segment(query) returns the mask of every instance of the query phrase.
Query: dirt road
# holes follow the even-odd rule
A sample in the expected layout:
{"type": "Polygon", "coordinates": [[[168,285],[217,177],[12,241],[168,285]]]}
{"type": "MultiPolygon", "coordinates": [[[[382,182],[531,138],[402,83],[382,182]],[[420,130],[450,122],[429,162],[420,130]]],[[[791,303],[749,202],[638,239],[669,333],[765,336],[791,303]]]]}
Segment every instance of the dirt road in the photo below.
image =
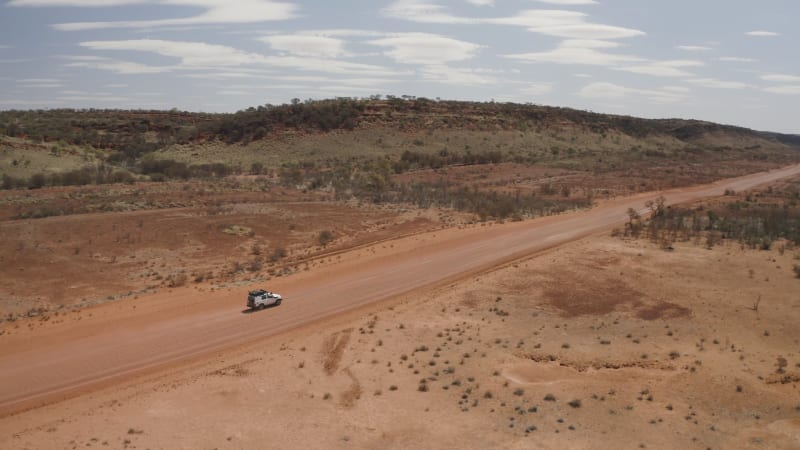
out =
{"type": "MultiPolygon", "coordinates": [[[[271,282],[268,286],[287,298],[281,306],[252,314],[243,310],[247,287],[211,291],[194,287],[181,288],[132,301],[107,304],[85,311],[80,319],[0,337],[0,414],[7,414],[53,401],[156,368],[237,345],[257,342],[261,338],[316,321],[321,318],[420,289],[442,284],[540,250],[567,242],[624,223],[628,207],[645,213],[644,202],[659,195],[651,193],[607,202],[589,211],[508,224],[445,231],[415,236],[384,244],[379,248],[357,250],[328,265],[271,282]]],[[[800,165],[761,173],[704,186],[663,192],[669,204],[722,194],[725,189],[743,190],[788,176],[800,174],[800,165]]]]}

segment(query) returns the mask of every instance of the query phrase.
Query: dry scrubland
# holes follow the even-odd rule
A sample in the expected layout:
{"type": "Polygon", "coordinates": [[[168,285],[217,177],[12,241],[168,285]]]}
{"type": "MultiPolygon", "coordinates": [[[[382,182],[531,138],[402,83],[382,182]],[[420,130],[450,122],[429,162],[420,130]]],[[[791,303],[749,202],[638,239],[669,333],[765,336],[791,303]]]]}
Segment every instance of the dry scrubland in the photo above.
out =
{"type": "MultiPolygon", "coordinates": [[[[412,171],[393,175],[392,184],[434,187],[407,190],[404,199],[380,201],[341,199],[334,189],[285,186],[279,176],[262,175],[230,177],[220,180],[195,180],[0,191],[0,231],[9,238],[0,241],[0,320],[12,320],[21,316],[45,317],[55,312],[114,299],[129,298],[161,289],[208,282],[218,286],[265,280],[311,268],[321,256],[403,235],[490,220],[494,213],[513,220],[585,207],[591,202],[652,188],[688,184],[702,175],[676,167],[674,175],[661,177],[631,170],[624,178],[611,173],[594,174],[544,165],[497,163],[412,171]]],[[[772,167],[751,160],[726,165],[714,173],[727,176],[772,167]]]]}
{"type": "Polygon", "coordinates": [[[409,234],[435,229],[472,219],[462,214],[349,202],[328,202],[319,196],[292,190],[270,188],[258,181],[239,183],[234,180],[227,183],[198,182],[86,187],[53,188],[44,190],[0,192],[0,232],[5,238],[0,243],[0,323],[27,316],[49,320],[53,314],[110,300],[129,299],[159,290],[210,283],[215,287],[262,281],[315,267],[325,255],[335,258],[336,252],[409,234]],[[63,211],[51,217],[36,218],[40,212],[63,211]],[[32,218],[12,220],[27,210],[32,218]]]}
{"type": "Polygon", "coordinates": [[[754,251],[729,242],[711,249],[679,242],[670,253],[649,242],[599,235],[427,293],[418,293],[261,342],[237,352],[221,354],[207,362],[4,419],[0,424],[3,448],[287,448],[534,448],[794,448],[800,445],[800,369],[797,282],[791,270],[797,252],[754,251]]]}
{"type": "MultiPolygon", "coordinates": [[[[205,359],[0,420],[0,448],[677,448],[800,448],[800,297],[800,252],[797,248],[799,185],[794,179],[757,192],[734,193],[702,203],[670,208],[651,223],[636,217],[618,230],[575,242],[437,289],[413,293],[205,359]]],[[[561,213],[621,195],[696,184],[797,163],[798,138],[694,121],[652,121],[530,105],[435,102],[423,99],[339,100],[255,108],[232,115],[134,111],[0,112],[0,173],[4,187],[0,196],[0,338],[19,339],[40,332],[102,320],[101,308],[131,304],[156,292],[241,291],[336,264],[348,250],[375,251],[397,236],[561,213]]]]}

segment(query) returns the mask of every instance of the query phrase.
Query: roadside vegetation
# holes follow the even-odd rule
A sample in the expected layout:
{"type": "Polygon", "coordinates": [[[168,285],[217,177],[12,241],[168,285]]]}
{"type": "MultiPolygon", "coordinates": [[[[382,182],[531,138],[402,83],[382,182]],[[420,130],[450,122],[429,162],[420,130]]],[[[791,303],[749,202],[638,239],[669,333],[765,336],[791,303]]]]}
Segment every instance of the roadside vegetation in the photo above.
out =
{"type": "MultiPolygon", "coordinates": [[[[696,121],[642,119],[526,104],[441,101],[410,97],[375,96],[367,99],[342,98],[318,101],[293,100],[290,104],[256,106],[229,115],[166,111],[78,110],[0,111],[0,187],[4,190],[171,181],[240,179],[240,188],[256,192],[279,187],[318,194],[322,199],[447,208],[475,214],[481,219],[519,219],[589,206],[595,198],[711,181],[800,161],[800,138],[696,121]],[[553,172],[534,176],[508,173],[519,168],[545,167],[553,172]],[[481,169],[481,176],[461,177],[456,170],[469,167],[481,169]],[[260,179],[255,184],[242,181],[247,176],[260,179]]],[[[23,207],[18,217],[43,217],[41,208],[35,213],[23,207]]]]}
{"type": "Polygon", "coordinates": [[[631,210],[624,231],[616,230],[614,234],[636,238],[646,238],[660,244],[662,248],[671,249],[674,242],[692,242],[710,249],[726,241],[738,242],[743,248],[763,250],[771,250],[776,245],[781,254],[800,245],[800,178],[763,189],[738,193],[730,190],[721,198],[693,206],[666,206],[662,199],[650,203],[651,214],[646,220],[631,210]]]}

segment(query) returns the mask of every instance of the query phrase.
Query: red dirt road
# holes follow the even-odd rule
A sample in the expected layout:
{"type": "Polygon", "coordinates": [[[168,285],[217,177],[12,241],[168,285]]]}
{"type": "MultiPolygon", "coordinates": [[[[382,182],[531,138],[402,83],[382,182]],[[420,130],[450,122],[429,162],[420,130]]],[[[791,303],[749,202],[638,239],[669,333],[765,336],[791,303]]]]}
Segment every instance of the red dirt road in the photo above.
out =
{"type": "MultiPolygon", "coordinates": [[[[340,262],[270,282],[269,287],[283,294],[286,299],[281,306],[252,314],[243,311],[247,286],[214,291],[186,287],[140,299],[102,305],[80,313],[80,319],[0,336],[0,416],[54,401],[163,366],[237,345],[246,344],[342,312],[416,290],[442,284],[547,248],[580,238],[625,222],[627,209],[631,207],[645,213],[644,202],[659,195],[651,193],[606,202],[592,210],[508,224],[438,232],[401,239],[377,249],[358,250],[343,256],[340,262]]],[[[697,187],[662,192],[671,204],[722,194],[725,189],[744,190],[785,177],[800,174],[800,165],[697,187]]]]}

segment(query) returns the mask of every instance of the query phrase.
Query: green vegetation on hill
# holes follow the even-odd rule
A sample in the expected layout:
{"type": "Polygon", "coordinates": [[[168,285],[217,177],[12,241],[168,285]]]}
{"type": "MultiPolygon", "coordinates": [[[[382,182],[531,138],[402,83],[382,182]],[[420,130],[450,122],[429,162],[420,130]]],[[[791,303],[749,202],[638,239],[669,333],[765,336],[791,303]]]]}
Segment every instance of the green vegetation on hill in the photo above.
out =
{"type": "Polygon", "coordinates": [[[376,98],[365,100],[345,98],[302,102],[295,99],[291,104],[258,106],[230,114],[214,114],[173,111],[80,110],[64,109],[25,111],[14,110],[0,111],[0,133],[14,137],[26,137],[33,141],[60,141],[75,145],[88,145],[94,148],[116,150],[135,157],[177,143],[186,144],[213,141],[240,143],[273,138],[287,131],[312,133],[361,128],[387,128],[410,132],[435,129],[486,131],[512,130],[521,132],[574,129],[584,133],[603,134],[615,133],[637,139],[657,136],[679,140],[688,144],[696,142],[703,143],[706,137],[717,135],[776,144],[800,145],[800,136],[761,132],[743,128],[693,120],[667,119],[657,120],[595,113],[573,109],[525,104],[488,102],[434,101],[423,98],[402,99],[391,97],[385,100],[376,98]]]}
{"type": "Polygon", "coordinates": [[[374,97],[364,100],[346,98],[254,107],[228,115],[169,111],[80,110],[0,111],[0,174],[3,189],[198,178],[216,178],[240,174],[264,175],[288,187],[334,193],[335,198],[358,198],[381,202],[411,202],[422,206],[434,204],[471,211],[488,218],[547,213],[588,204],[592,194],[589,188],[583,198],[534,195],[536,189],[512,194],[506,189],[420,180],[398,184],[394,176],[415,171],[502,163],[531,164],[617,178],[651,176],[674,180],[671,186],[715,179],[800,161],[800,137],[690,120],[669,119],[657,120],[593,113],[574,109],[509,103],[438,101],[421,98],[374,97]]]}

